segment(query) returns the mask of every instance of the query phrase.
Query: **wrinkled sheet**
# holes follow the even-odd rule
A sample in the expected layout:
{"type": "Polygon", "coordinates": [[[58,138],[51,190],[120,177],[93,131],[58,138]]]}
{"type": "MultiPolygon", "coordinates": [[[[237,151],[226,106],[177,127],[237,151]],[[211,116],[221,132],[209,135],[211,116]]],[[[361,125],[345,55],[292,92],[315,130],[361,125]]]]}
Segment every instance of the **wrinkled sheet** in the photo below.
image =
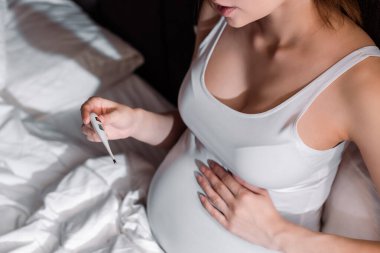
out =
{"type": "MultiPolygon", "coordinates": [[[[101,143],[89,143],[80,132],[81,122],[79,108],[59,113],[36,118],[31,117],[25,112],[0,97],[0,253],[17,252],[27,253],[38,252],[94,252],[98,253],[125,252],[162,252],[150,231],[144,204],[150,180],[158,164],[164,156],[165,152],[133,140],[111,141],[111,147],[116,155],[117,164],[114,165],[101,143]]],[[[133,107],[141,107],[158,112],[168,111],[173,107],[161,97],[143,81],[136,76],[132,75],[107,92],[101,95],[129,105],[133,107]]]]}

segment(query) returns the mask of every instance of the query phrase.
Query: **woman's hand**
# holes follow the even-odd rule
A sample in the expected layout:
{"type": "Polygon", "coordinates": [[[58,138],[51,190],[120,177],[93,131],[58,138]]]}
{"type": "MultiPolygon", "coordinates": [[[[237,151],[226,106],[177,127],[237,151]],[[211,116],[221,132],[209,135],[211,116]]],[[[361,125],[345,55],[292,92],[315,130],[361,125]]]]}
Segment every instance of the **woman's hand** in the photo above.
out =
{"type": "Polygon", "coordinates": [[[82,127],[82,131],[86,136],[88,140],[96,142],[100,142],[100,138],[98,136],[95,132],[90,123],[90,113],[93,112],[97,114],[103,126],[107,136],[110,140],[126,138],[132,136],[134,131],[135,123],[135,113],[134,109],[124,105],[99,97],[90,97],[81,107],[81,112],[83,124],[82,127]]]}
{"type": "Polygon", "coordinates": [[[258,245],[274,250],[278,250],[278,245],[276,245],[276,235],[282,232],[287,223],[279,214],[275,208],[266,190],[249,185],[241,179],[235,177],[226,171],[219,165],[212,161],[209,162],[210,168],[204,165],[200,167],[202,174],[198,173],[196,177],[198,182],[206,195],[200,194],[200,199],[203,205],[210,214],[214,218],[229,231],[246,240],[258,245]]]}

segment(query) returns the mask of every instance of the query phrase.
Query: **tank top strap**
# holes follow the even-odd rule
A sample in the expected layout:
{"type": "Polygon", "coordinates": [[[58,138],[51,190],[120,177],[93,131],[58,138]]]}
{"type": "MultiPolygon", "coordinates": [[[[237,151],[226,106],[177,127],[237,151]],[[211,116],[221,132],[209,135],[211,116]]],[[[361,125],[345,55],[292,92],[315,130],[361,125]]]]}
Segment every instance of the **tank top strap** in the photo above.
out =
{"type": "Polygon", "coordinates": [[[353,67],[364,60],[369,57],[374,56],[380,57],[380,51],[378,47],[374,46],[367,46],[358,49],[352,52],[340,60],[320,75],[305,87],[300,93],[303,93],[303,96],[298,97],[303,98],[293,105],[293,110],[295,106],[301,110],[300,114],[298,118],[300,118],[304,112],[308,109],[318,96],[336,80],[353,67]]]}
{"type": "Polygon", "coordinates": [[[360,49],[359,49],[363,55],[367,55],[368,57],[371,56],[380,57],[380,49],[376,46],[366,46],[368,47],[364,47],[360,49]]]}
{"type": "Polygon", "coordinates": [[[201,55],[207,48],[207,46],[215,46],[216,42],[219,38],[226,24],[225,18],[223,17],[222,16],[211,30],[200,43],[199,47],[199,51],[201,55]]]}

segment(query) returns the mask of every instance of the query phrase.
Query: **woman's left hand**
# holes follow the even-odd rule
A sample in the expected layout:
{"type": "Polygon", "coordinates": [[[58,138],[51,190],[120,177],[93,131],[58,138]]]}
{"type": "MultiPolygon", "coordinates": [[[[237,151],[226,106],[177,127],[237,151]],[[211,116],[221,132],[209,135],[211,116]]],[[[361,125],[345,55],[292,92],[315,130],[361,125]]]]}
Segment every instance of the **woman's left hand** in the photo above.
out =
{"type": "Polygon", "coordinates": [[[241,179],[235,177],[215,162],[209,161],[209,167],[203,164],[200,168],[202,174],[197,173],[196,177],[199,184],[206,195],[199,193],[202,204],[209,213],[214,218],[229,231],[246,240],[269,249],[278,250],[276,243],[276,236],[283,231],[287,223],[279,214],[275,208],[267,190],[249,185],[241,179]]]}

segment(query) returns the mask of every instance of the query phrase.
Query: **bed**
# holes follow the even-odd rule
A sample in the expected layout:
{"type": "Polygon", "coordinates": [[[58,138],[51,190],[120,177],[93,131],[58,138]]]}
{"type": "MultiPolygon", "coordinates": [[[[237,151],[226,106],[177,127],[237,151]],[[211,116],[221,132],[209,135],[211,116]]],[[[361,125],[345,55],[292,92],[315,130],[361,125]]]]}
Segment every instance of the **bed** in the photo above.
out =
{"type": "Polygon", "coordinates": [[[116,154],[117,166],[109,158],[101,144],[88,142],[80,132],[81,121],[79,107],[89,96],[99,95],[137,107],[142,107],[158,112],[170,111],[174,107],[133,72],[143,61],[142,55],[130,45],[96,24],[84,14],[76,4],[66,0],[15,0],[1,3],[1,60],[0,135],[2,139],[0,143],[0,252],[162,252],[151,235],[143,205],[148,185],[154,169],[166,153],[133,140],[112,142],[111,147],[116,154]]]}
{"type": "MultiPolygon", "coordinates": [[[[129,44],[95,23],[73,2],[66,0],[0,0],[0,6],[0,253],[17,252],[24,253],[61,252],[99,253],[134,252],[163,252],[151,233],[146,215],[145,202],[149,182],[156,168],[165,155],[165,151],[143,144],[131,139],[111,142],[111,147],[116,155],[117,165],[113,164],[102,144],[88,142],[80,132],[81,121],[79,107],[89,96],[98,95],[135,107],[141,107],[158,113],[173,110],[174,106],[134,72],[145,61],[141,53],[129,44]]],[[[335,184],[324,214],[324,231],[373,240],[380,239],[380,202],[355,148],[351,146],[342,165],[344,169],[335,184]],[[346,221],[352,219],[352,215],[360,216],[357,220],[366,224],[361,230],[346,221]],[[347,189],[352,189],[353,184],[360,189],[345,197],[341,197],[347,189]],[[354,183],[348,178],[357,178],[354,183]]]]}

